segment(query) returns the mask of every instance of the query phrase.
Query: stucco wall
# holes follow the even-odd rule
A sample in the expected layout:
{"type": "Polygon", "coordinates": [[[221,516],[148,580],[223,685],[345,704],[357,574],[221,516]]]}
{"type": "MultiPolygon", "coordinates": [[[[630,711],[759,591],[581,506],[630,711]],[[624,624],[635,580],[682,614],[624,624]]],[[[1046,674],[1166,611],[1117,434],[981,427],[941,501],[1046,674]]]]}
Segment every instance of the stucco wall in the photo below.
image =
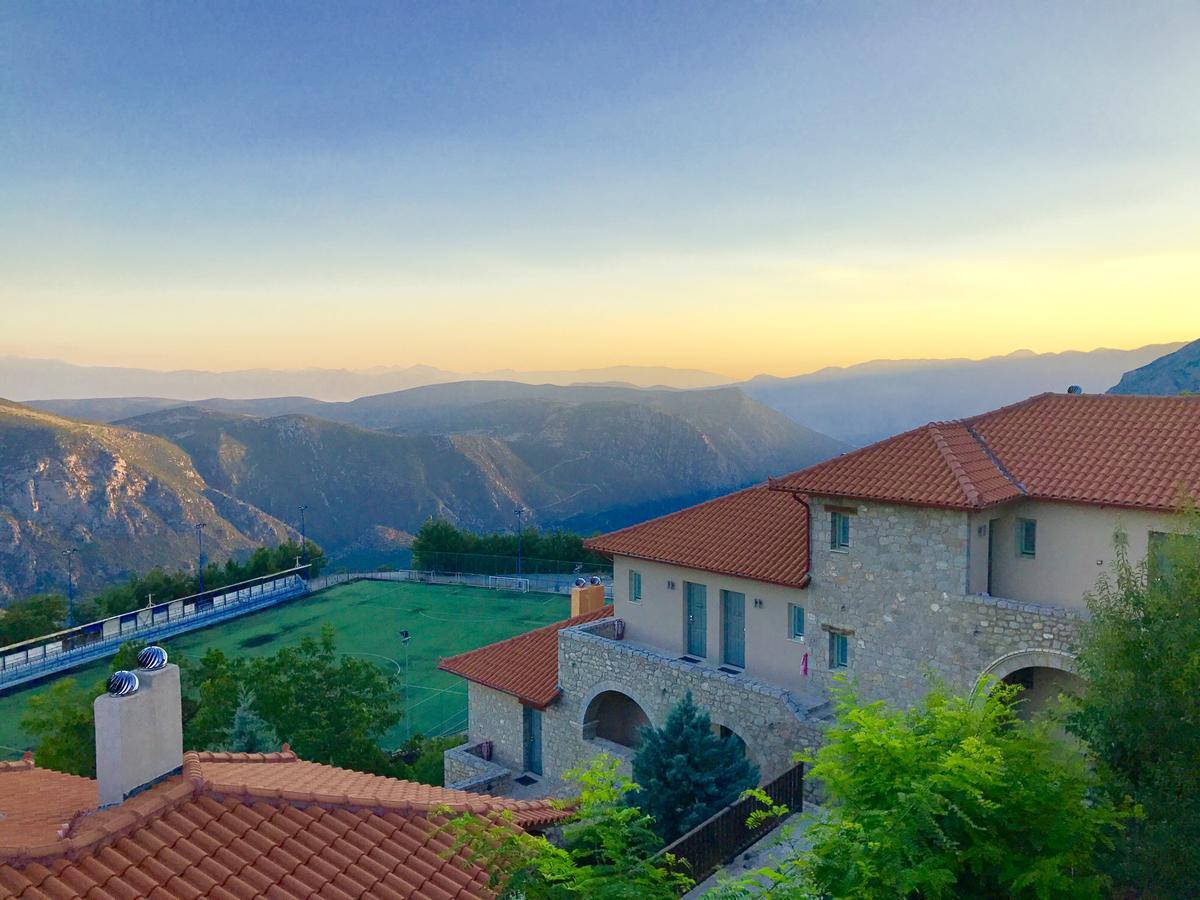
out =
{"type": "Polygon", "coordinates": [[[615,581],[614,616],[625,619],[627,640],[657,647],[674,656],[684,655],[684,582],[693,582],[707,585],[707,656],[700,665],[711,669],[721,665],[721,590],[739,591],[745,595],[745,673],[802,694],[808,688],[808,680],[802,673],[803,655],[810,652],[810,670],[820,663],[811,656],[814,646],[824,652],[824,644],[819,640],[812,644],[811,629],[817,626],[815,620],[808,623],[809,636],[803,641],[790,640],[788,604],[807,606],[808,593],[801,590],[696,570],[619,557],[614,561],[615,581]],[[643,599],[639,604],[628,600],[628,572],[630,567],[642,573],[643,599]],[[667,587],[672,580],[676,587],[667,587]]]}
{"type": "Polygon", "coordinates": [[[1107,507],[1099,507],[1039,501],[1019,501],[972,515],[973,556],[983,557],[982,569],[973,565],[972,593],[986,590],[987,530],[990,522],[997,530],[993,560],[992,595],[1024,601],[1080,609],[1085,607],[1083,596],[1113,564],[1113,532],[1119,525],[1128,533],[1130,559],[1136,562],[1145,558],[1150,531],[1171,532],[1183,530],[1183,524],[1177,515],[1107,507]],[[1018,553],[1016,527],[1018,517],[1037,521],[1037,545],[1035,558],[1024,558],[1018,553]]]}

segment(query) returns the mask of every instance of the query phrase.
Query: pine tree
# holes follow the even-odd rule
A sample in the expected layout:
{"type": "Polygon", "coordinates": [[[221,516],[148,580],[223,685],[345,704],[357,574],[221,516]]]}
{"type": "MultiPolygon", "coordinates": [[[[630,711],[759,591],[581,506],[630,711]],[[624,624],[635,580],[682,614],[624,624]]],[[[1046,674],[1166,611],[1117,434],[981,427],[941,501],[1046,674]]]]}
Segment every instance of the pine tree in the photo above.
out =
{"type": "Polygon", "coordinates": [[[690,692],[673,708],[663,728],[643,728],[641,744],[633,762],[633,775],[639,789],[632,802],[654,817],[656,833],[668,844],[737,799],[741,792],[756,785],[759,777],[758,769],[745,758],[743,747],[734,739],[724,739],[713,732],[709,715],[696,706],[690,692]]]}
{"type": "Polygon", "coordinates": [[[242,752],[257,753],[275,751],[279,746],[279,741],[274,730],[255,711],[253,707],[255,696],[253,692],[243,689],[238,694],[238,704],[233,717],[226,749],[232,752],[242,752]]]}

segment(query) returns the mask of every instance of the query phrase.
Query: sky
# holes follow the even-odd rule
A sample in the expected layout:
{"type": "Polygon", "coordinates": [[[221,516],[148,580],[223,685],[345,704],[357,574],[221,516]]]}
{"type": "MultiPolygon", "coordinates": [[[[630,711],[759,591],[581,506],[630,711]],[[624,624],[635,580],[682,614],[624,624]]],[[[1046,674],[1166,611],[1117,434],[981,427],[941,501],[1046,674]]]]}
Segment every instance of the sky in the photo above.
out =
{"type": "Polygon", "coordinates": [[[1200,3],[1042,3],[465,3],[7,2],[0,6],[0,353],[152,368],[359,367],[424,363],[461,371],[659,365],[701,368],[734,377],[803,372],[875,358],[985,356],[1013,351],[1131,347],[1200,336],[1200,3]]]}

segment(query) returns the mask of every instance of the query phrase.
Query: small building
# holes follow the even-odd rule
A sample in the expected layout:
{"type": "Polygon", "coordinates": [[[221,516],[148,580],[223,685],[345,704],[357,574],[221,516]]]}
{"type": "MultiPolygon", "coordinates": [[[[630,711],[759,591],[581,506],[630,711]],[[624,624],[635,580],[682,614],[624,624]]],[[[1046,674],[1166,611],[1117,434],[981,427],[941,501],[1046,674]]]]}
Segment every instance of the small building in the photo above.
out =
{"type": "MultiPolygon", "coordinates": [[[[1125,532],[1132,561],[1151,559],[1166,535],[1182,530],[1181,506],[1200,495],[1200,398],[1088,395],[1046,394],[967,419],[929,424],[775,480],[588,541],[588,547],[614,558],[614,615],[555,626],[557,668],[554,700],[542,712],[542,771],[551,779],[603,748],[630,755],[641,724],[659,725],[686,690],[707,710],[721,733],[741,742],[766,779],[787,769],[793,752],[818,744],[830,714],[830,688],[838,676],[851,678],[864,698],[908,706],[927,693],[930,674],[960,693],[971,694],[987,675],[1023,684],[1025,709],[1034,709],[1064,690],[1077,690],[1073,651],[1078,625],[1086,615],[1085,595],[1113,564],[1115,531],[1125,532]]],[[[471,697],[471,740],[485,742],[494,728],[489,707],[471,697]]],[[[501,667],[507,654],[502,643],[491,647],[491,665],[501,667]]],[[[550,658],[548,639],[541,652],[544,665],[550,658]]]]}
{"type": "Polygon", "coordinates": [[[93,780],[39,768],[29,753],[22,761],[0,763],[0,896],[18,898],[132,897],[233,899],[249,897],[304,898],[489,898],[489,874],[471,860],[440,827],[444,813],[505,814],[509,827],[535,831],[560,823],[568,814],[544,801],[521,801],[461,792],[304,761],[286,747],[275,753],[182,752],[178,667],[166,665],[128,680],[122,695],[104,695],[96,700],[98,778],[93,780]]]}

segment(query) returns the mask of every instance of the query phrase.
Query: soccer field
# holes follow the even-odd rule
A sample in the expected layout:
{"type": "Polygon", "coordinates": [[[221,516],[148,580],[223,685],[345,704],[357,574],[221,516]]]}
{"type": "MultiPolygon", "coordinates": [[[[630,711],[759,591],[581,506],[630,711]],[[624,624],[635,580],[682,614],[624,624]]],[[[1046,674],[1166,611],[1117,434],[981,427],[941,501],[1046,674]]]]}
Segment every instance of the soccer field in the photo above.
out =
{"type": "MultiPolygon", "coordinates": [[[[268,654],[318,632],[326,622],[335,628],[338,650],[370,660],[387,669],[403,671],[404,653],[397,634],[407,628],[412,636],[409,646],[411,728],[414,733],[439,734],[466,729],[466,684],[461,678],[436,670],[438,659],[471,649],[568,617],[569,601],[565,596],[533,593],[522,594],[463,587],[394,582],[362,581],[338,587],[163,642],[168,650],[197,660],[208,648],[217,648],[231,656],[268,654]]],[[[0,696],[0,758],[15,758],[31,743],[19,724],[29,697],[48,688],[47,682],[0,696]]],[[[60,677],[74,677],[82,684],[103,678],[109,669],[107,661],[80,668],[60,677]]],[[[385,748],[402,744],[407,728],[403,721],[383,741],[385,748]]]]}

